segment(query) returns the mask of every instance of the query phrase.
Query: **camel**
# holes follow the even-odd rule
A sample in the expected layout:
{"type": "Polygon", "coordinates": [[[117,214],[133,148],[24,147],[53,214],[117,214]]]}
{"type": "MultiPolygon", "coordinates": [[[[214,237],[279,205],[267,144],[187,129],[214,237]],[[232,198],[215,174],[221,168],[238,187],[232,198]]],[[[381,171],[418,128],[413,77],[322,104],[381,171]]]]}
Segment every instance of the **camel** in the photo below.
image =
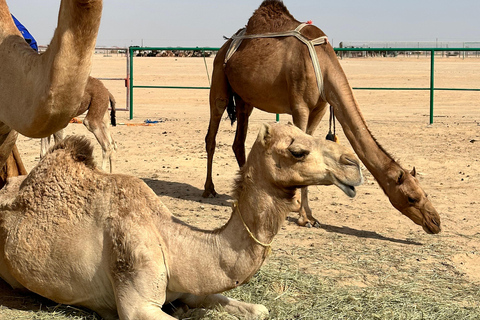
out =
{"type": "Polygon", "coordinates": [[[0,145],[0,167],[4,166],[13,149],[18,133],[33,138],[40,138],[48,136],[65,127],[76,114],[80,106],[87,82],[91,66],[91,57],[94,52],[96,38],[100,22],[102,7],[102,0],[62,0],[59,11],[58,24],[53,37],[47,50],[40,55],[30,48],[15,25],[5,0],[0,0],[0,145]]]}
{"type": "Polygon", "coordinates": [[[359,161],[353,152],[337,143],[313,138],[293,125],[277,124],[264,124],[235,182],[231,217],[224,226],[212,231],[201,230],[186,224],[171,214],[153,191],[140,179],[122,174],[110,174],[96,169],[92,154],[92,145],[85,137],[71,136],[56,144],[23,181],[18,177],[9,179],[9,183],[0,193],[0,276],[14,288],[26,289],[59,303],[82,306],[93,310],[105,319],[133,319],[138,320],[175,319],[161,311],[162,305],[177,300],[193,308],[222,306],[224,310],[251,319],[262,318],[268,314],[266,307],[230,299],[218,293],[244,284],[258,271],[271,249],[273,237],[279,232],[289,211],[296,188],[312,185],[335,185],[351,197],[355,196],[355,189],[363,180],[359,161]]]}
{"type": "MultiPolygon", "coordinates": [[[[110,104],[111,106],[110,121],[112,126],[116,126],[115,110],[115,100],[113,96],[100,80],[90,76],[88,80],[83,99],[80,108],[77,112],[76,117],[87,111],[83,123],[88,130],[93,133],[102,148],[102,155],[103,157],[101,169],[105,171],[108,160],[110,167],[110,173],[113,172],[112,158],[114,150],[116,151],[117,146],[108,129],[108,122],[106,118],[106,114],[110,104]]],[[[41,149],[40,158],[43,158],[50,146],[51,136],[41,139],[41,149]]],[[[59,142],[64,136],[64,128],[53,134],[55,142],[59,142]]]]}
{"type": "MultiPolygon", "coordinates": [[[[307,133],[313,135],[329,104],[334,107],[334,112],[348,140],[360,159],[375,178],[394,207],[424,229],[426,233],[435,234],[441,231],[439,215],[418,182],[415,168],[410,172],[400,166],[377,142],[372,135],[361,112],[350,85],[333,49],[323,31],[311,24],[302,24],[291,15],[281,0],[265,0],[253,14],[246,26],[224,44],[215,57],[209,101],[210,105],[210,118],[208,130],[205,138],[207,155],[207,174],[203,196],[216,195],[212,177],[213,156],[215,151],[216,137],[223,114],[226,108],[233,123],[234,119],[238,119],[235,138],[232,147],[240,168],[245,164],[245,141],[247,133],[249,117],[254,107],[267,112],[292,115],[294,124],[307,133]]],[[[302,189],[300,216],[297,223],[302,226],[319,225],[308,205],[308,190],[302,189]]]]}

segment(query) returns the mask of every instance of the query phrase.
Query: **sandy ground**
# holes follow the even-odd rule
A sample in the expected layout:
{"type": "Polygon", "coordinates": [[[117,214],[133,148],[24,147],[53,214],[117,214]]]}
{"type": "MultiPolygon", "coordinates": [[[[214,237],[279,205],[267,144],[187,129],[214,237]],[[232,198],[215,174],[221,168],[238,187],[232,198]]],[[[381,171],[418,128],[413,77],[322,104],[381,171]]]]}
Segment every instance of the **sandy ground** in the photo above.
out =
{"type": "MultiPolygon", "coordinates": [[[[429,124],[429,94],[425,91],[384,91],[354,90],[368,124],[378,142],[407,168],[416,167],[421,184],[441,216],[443,231],[438,235],[426,235],[423,230],[393,208],[371,175],[364,169],[366,180],[358,189],[357,198],[350,199],[335,187],[310,187],[310,204],[316,217],[323,225],[319,228],[301,228],[295,225],[296,214],[292,212],[274,243],[274,255],[296,259],[301,269],[321,277],[333,277],[338,284],[366,287],[383,280],[381,274],[363,273],[361,265],[351,261],[361,261],[363,252],[380,250],[377,267],[394,273],[402,268],[415,268],[427,274],[452,270],[471,283],[480,282],[480,106],[480,92],[438,91],[435,95],[434,125],[429,124]],[[332,260],[345,266],[343,270],[329,267],[332,260]],[[395,265],[389,265],[387,256],[399,256],[395,265]],[[402,252],[417,259],[401,258],[402,252]]],[[[139,89],[134,93],[134,118],[130,121],[128,111],[117,112],[118,126],[110,129],[118,145],[114,163],[114,172],[130,174],[143,179],[153,189],[172,212],[190,224],[208,229],[219,227],[226,222],[230,214],[230,189],[238,168],[231,147],[235,131],[228,121],[223,121],[217,139],[217,147],[214,162],[214,182],[219,196],[206,199],[201,198],[206,171],[206,155],[204,141],[209,119],[208,90],[139,89]],[[161,121],[153,126],[140,126],[146,119],[161,121]]],[[[341,61],[352,87],[429,87],[430,59],[423,57],[397,58],[345,59],[341,61]]],[[[136,85],[161,85],[208,86],[209,82],[203,58],[134,58],[134,80],[136,85]]],[[[462,58],[436,58],[435,84],[439,87],[480,88],[480,59],[462,58]]],[[[91,75],[97,77],[125,77],[126,61],[123,56],[96,54],[91,75]]],[[[31,169],[39,160],[40,140],[20,137],[18,146],[27,169],[31,169]]],[[[274,122],[275,115],[254,110],[246,145],[251,146],[262,122],[274,122]]],[[[126,93],[123,81],[103,81],[116,97],[118,108],[124,108],[126,93]]],[[[69,124],[66,134],[82,134],[95,139],[81,124],[69,124]]],[[[316,133],[319,138],[328,132],[328,119],[324,119],[316,133]]],[[[349,144],[337,123],[340,143],[349,144]]],[[[101,163],[101,149],[95,141],[97,163],[101,163]]],[[[213,58],[207,58],[207,69],[211,72],[213,58]]],[[[290,116],[281,114],[280,121],[290,121],[290,116]]]]}

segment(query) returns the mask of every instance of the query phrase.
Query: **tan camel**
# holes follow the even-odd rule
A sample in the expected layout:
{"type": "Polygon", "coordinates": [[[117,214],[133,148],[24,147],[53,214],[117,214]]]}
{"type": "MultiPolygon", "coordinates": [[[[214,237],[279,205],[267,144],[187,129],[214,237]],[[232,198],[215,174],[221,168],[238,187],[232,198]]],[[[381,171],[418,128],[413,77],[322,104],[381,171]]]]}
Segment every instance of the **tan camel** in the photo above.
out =
{"type": "Polygon", "coordinates": [[[28,137],[37,138],[45,137],[65,127],[72,118],[77,114],[84,92],[91,66],[91,60],[99,27],[102,8],[102,0],[61,0],[57,28],[46,52],[39,55],[27,44],[14,24],[5,0],[0,0],[0,168],[4,166],[11,152],[16,140],[18,132],[28,137]]]}
{"type": "Polygon", "coordinates": [[[25,288],[59,303],[83,306],[95,311],[106,319],[173,319],[161,310],[162,305],[178,299],[191,307],[206,307],[223,306],[226,311],[242,315],[250,319],[264,317],[268,312],[264,306],[240,302],[218,294],[247,282],[259,269],[271,247],[272,240],[283,225],[297,187],[312,185],[336,185],[352,198],[355,194],[355,187],[362,182],[360,163],[352,151],[334,142],[315,139],[292,125],[264,124],[245,164],[239,173],[234,190],[235,201],[231,217],[226,225],[216,230],[206,231],[189,226],[172,215],[150,188],[142,180],[126,175],[105,173],[95,168],[92,156],[92,145],[85,137],[68,137],[52,148],[20,185],[20,178],[0,192],[0,276],[15,288],[25,288]]]}
{"type": "MultiPolygon", "coordinates": [[[[440,233],[440,217],[421,187],[415,175],[415,168],[411,173],[403,168],[378,144],[370,132],[362,115],[352,90],[331,45],[326,41],[325,34],[314,25],[303,25],[292,16],[281,1],[273,0],[265,0],[249,20],[244,34],[247,38],[243,40],[235,53],[226,59],[233,39],[226,42],[215,57],[210,94],[210,122],[206,137],[207,165],[207,174],[203,196],[216,195],[212,178],[212,168],[217,134],[220,122],[225,109],[238,120],[233,148],[240,168],[245,162],[245,149],[244,145],[248,126],[248,119],[254,107],[272,113],[287,113],[292,115],[294,124],[309,134],[313,134],[327,109],[327,103],[332,105],[345,134],[353,148],[361,160],[376,179],[394,207],[424,229],[428,233],[440,233]],[[289,36],[248,39],[249,35],[261,35],[296,30],[305,38],[321,44],[313,46],[311,50],[295,36],[289,36]],[[319,76],[316,76],[314,65],[316,58],[319,63],[319,76]]],[[[308,205],[307,188],[302,190],[302,201],[298,225],[316,224],[308,205]]],[[[244,33],[242,29],[236,36],[244,33]]]]}
{"type": "MultiPolygon", "coordinates": [[[[115,100],[113,96],[100,80],[93,77],[89,77],[81,105],[76,116],[80,115],[87,111],[83,123],[89,131],[93,133],[102,148],[102,164],[101,168],[105,171],[108,160],[110,167],[110,172],[114,171],[112,162],[113,152],[116,151],[117,146],[108,128],[109,126],[106,115],[110,104],[111,105],[110,122],[112,126],[116,126],[115,110],[115,100]]],[[[50,146],[51,136],[41,139],[41,149],[40,158],[43,158],[50,146]]],[[[55,142],[59,142],[64,136],[64,128],[53,134],[55,142]]]]}

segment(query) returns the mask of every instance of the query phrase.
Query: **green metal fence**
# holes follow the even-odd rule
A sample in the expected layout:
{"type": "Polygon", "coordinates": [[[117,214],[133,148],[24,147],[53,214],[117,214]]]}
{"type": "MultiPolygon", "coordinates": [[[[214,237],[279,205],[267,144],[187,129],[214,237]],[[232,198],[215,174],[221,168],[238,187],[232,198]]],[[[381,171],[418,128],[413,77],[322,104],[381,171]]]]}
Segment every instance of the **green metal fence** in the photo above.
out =
{"type": "MultiPolygon", "coordinates": [[[[430,53],[430,87],[424,87],[353,87],[354,90],[412,90],[416,91],[421,90],[430,92],[430,124],[433,124],[434,104],[434,91],[480,91],[480,88],[436,88],[434,85],[434,70],[435,52],[479,52],[480,48],[333,48],[337,52],[423,52],[430,53]]],[[[199,51],[204,53],[206,51],[218,51],[220,48],[198,47],[129,47],[129,53],[127,59],[128,69],[127,82],[129,93],[127,100],[130,112],[130,119],[133,119],[133,92],[134,88],[153,88],[176,89],[210,89],[210,87],[197,87],[175,86],[140,86],[134,85],[133,68],[134,53],[137,51],[160,51],[164,50],[199,51]]]]}
{"type": "Polygon", "coordinates": [[[353,87],[353,89],[362,90],[428,90],[430,93],[430,124],[433,124],[434,104],[434,92],[442,90],[445,91],[480,91],[480,89],[470,88],[436,88],[434,85],[434,70],[435,52],[453,52],[451,51],[466,52],[470,51],[473,52],[480,51],[480,48],[335,48],[335,52],[355,51],[366,52],[430,52],[430,86],[427,88],[410,88],[402,87],[398,88],[378,87],[353,87]]]}

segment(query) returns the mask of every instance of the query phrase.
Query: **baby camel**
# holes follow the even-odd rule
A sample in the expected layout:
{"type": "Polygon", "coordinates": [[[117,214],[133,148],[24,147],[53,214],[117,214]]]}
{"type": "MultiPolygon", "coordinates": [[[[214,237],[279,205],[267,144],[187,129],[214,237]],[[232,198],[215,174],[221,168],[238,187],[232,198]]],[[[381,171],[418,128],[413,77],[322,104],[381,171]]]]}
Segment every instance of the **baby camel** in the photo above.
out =
{"type": "MultiPolygon", "coordinates": [[[[100,80],[93,77],[89,76],[87,84],[80,108],[77,112],[76,117],[87,111],[83,123],[89,131],[93,133],[102,148],[103,161],[102,159],[102,168],[105,172],[107,160],[110,166],[110,172],[113,172],[112,160],[113,152],[116,150],[117,146],[108,129],[108,122],[106,118],[106,114],[108,110],[109,105],[111,105],[110,121],[112,126],[116,126],[115,110],[115,100],[113,96],[100,80]]],[[[41,139],[41,150],[40,157],[43,158],[46,154],[50,146],[51,136],[41,139]]],[[[64,138],[64,128],[53,134],[54,139],[56,143],[64,138]]]]}
{"type": "Polygon", "coordinates": [[[92,156],[92,145],[83,137],[68,137],[52,148],[20,185],[10,184],[0,192],[0,275],[13,287],[27,289],[59,303],[83,306],[92,309],[106,319],[174,319],[161,310],[162,305],[178,299],[191,307],[206,307],[223,306],[226,311],[251,319],[264,317],[269,313],[265,306],[237,301],[217,294],[246,283],[261,266],[274,238],[284,222],[297,187],[312,185],[335,185],[353,198],[356,186],[362,182],[360,164],[354,153],[334,142],[317,140],[292,125],[264,124],[235,183],[233,212],[227,224],[214,231],[201,230],[187,225],[172,215],[150,188],[140,179],[121,174],[109,174],[96,169],[92,156]]]}

